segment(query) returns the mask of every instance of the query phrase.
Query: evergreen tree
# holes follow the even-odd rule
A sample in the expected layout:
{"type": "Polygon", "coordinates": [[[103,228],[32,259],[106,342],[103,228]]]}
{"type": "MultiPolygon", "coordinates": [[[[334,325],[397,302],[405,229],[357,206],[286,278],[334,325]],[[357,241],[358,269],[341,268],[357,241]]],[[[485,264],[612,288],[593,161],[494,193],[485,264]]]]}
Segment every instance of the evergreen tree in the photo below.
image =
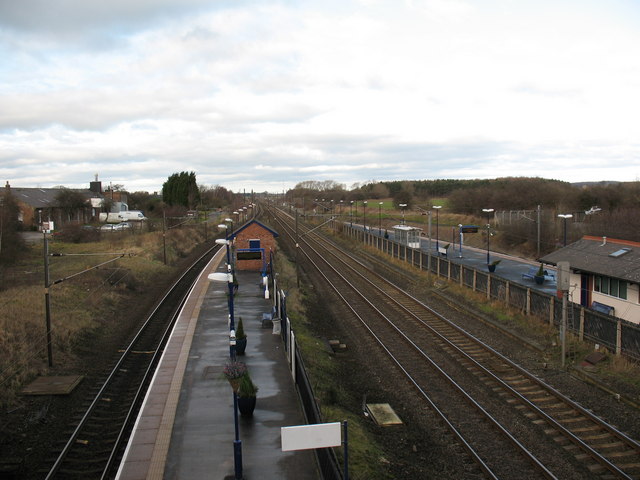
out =
{"type": "Polygon", "coordinates": [[[163,201],[169,205],[180,205],[192,209],[196,207],[200,202],[200,192],[196,180],[196,176],[194,172],[186,172],[173,173],[163,185],[162,190],[163,201]]]}

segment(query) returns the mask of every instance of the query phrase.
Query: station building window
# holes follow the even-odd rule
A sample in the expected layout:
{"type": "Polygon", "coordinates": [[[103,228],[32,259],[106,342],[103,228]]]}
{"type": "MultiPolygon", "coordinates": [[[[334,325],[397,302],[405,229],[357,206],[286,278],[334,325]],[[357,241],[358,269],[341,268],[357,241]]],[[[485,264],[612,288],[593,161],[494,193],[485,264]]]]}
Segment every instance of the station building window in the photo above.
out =
{"type": "Polygon", "coordinates": [[[627,283],[618,279],[613,278],[605,276],[595,276],[594,291],[598,292],[615,297],[627,300],[627,283]]]}

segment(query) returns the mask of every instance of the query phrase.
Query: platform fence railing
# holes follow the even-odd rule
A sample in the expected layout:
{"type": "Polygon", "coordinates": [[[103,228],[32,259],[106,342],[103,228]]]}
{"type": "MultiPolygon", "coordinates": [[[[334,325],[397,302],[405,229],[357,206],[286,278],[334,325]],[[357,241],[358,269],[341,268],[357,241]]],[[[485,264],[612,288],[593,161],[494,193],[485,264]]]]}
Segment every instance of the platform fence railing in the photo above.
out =
{"type": "MultiPolygon", "coordinates": [[[[499,301],[530,316],[535,316],[558,328],[562,318],[562,301],[556,297],[521,284],[501,277],[497,274],[473,268],[451,259],[443,255],[412,248],[398,243],[391,239],[379,235],[377,229],[363,230],[362,226],[347,223],[340,227],[343,234],[408,264],[421,271],[425,271],[459,285],[487,295],[487,299],[499,301]]],[[[601,313],[571,301],[567,305],[573,312],[567,317],[572,319],[567,329],[581,340],[587,340],[605,347],[618,355],[622,354],[640,361],[640,325],[614,316],[601,313]]]]}

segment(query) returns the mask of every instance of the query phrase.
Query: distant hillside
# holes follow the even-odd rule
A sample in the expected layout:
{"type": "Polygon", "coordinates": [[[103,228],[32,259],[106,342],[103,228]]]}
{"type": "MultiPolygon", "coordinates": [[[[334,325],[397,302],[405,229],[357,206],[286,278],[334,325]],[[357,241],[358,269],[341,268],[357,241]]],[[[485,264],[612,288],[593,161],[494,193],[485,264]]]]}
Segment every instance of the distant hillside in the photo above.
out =
{"type": "Polygon", "coordinates": [[[602,180],[604,181],[583,182],[579,182],[571,183],[572,186],[580,188],[587,187],[602,186],[606,186],[619,184],[624,182],[616,181],[612,181],[602,180]]]}

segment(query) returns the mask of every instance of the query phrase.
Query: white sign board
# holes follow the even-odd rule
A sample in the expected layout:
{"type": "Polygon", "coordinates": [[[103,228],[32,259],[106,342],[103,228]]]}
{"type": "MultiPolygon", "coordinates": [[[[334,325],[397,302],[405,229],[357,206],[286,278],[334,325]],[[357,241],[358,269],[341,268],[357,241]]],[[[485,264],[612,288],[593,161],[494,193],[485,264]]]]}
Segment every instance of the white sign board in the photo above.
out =
{"type": "Polygon", "coordinates": [[[335,422],[333,423],[328,423],[285,427],[281,427],[281,437],[282,451],[286,451],[333,447],[341,445],[341,422],[335,422]]]}

